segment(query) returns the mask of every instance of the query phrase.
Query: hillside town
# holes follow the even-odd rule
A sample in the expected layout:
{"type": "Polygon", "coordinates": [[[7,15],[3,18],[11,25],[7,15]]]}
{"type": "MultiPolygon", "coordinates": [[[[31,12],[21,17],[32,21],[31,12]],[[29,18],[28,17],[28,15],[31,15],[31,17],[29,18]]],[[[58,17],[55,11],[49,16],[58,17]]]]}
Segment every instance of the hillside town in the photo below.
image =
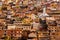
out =
{"type": "Polygon", "coordinates": [[[60,0],[0,0],[0,40],[60,40],[60,0]]]}

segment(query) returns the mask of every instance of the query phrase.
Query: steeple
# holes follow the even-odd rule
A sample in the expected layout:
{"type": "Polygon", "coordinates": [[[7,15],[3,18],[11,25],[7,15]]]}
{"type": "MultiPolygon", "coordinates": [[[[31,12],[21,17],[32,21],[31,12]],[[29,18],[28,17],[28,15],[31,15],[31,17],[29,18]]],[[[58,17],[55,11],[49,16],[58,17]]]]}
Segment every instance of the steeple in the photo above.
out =
{"type": "Polygon", "coordinates": [[[43,10],[43,16],[49,16],[46,12],[46,7],[44,7],[43,10]]]}
{"type": "Polygon", "coordinates": [[[45,17],[49,16],[46,12],[46,7],[43,7],[43,13],[38,17],[42,17],[40,18],[45,17]]]}

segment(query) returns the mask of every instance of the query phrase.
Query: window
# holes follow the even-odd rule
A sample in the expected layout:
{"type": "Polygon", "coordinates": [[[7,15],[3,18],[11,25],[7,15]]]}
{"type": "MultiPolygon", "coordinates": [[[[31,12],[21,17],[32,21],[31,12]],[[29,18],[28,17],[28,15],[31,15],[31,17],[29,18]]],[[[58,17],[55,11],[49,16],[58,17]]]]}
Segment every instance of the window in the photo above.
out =
{"type": "Polygon", "coordinates": [[[52,33],[52,35],[55,35],[55,33],[52,33]]]}

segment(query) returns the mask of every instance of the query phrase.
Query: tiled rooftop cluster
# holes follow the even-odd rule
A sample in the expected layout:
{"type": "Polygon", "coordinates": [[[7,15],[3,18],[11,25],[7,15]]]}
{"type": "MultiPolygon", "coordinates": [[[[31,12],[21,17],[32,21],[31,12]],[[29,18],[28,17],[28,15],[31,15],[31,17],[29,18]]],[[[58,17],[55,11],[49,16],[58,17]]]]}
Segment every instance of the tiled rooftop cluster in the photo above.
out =
{"type": "MultiPolygon", "coordinates": [[[[38,35],[39,35],[39,37],[46,37],[48,35],[49,36],[50,35],[52,40],[55,39],[55,36],[59,36],[60,37],[59,35],[59,32],[60,32],[59,28],[60,29],[60,0],[0,0],[0,31],[1,32],[0,35],[2,37],[2,35],[7,34],[8,36],[11,36],[13,34],[13,36],[18,36],[19,38],[20,34],[22,34],[22,32],[23,30],[30,30],[31,31],[31,34],[33,32],[33,33],[36,33],[36,31],[38,31],[38,35]],[[44,31],[45,29],[44,27],[42,27],[43,25],[41,26],[41,24],[40,24],[40,17],[41,19],[45,19],[47,24],[48,24],[48,27],[47,27],[47,32],[46,31],[44,31]],[[47,14],[49,15],[49,17],[45,17],[44,18],[40,16],[45,12],[47,14]],[[44,7],[46,8],[44,12],[44,9],[43,9],[44,7]],[[41,30],[43,30],[42,32],[41,30]],[[43,34],[46,33],[46,34],[43,34]],[[44,35],[46,35],[44,36],[44,35]],[[22,29],[23,29],[23,30],[22,29]],[[39,31],[38,31],[39,30],[39,31]],[[41,31],[41,32],[40,32],[41,31]],[[58,32],[59,31],[59,32],[58,32]],[[20,33],[21,32],[21,33],[20,33]],[[50,33],[50,34],[49,34],[50,33]],[[48,34],[49,34],[49,35],[48,34]],[[19,35],[19,36],[18,36],[19,35]]],[[[56,39],[59,39],[56,37],[56,39]]],[[[41,39],[41,40],[44,40],[44,39],[41,39]]]]}

